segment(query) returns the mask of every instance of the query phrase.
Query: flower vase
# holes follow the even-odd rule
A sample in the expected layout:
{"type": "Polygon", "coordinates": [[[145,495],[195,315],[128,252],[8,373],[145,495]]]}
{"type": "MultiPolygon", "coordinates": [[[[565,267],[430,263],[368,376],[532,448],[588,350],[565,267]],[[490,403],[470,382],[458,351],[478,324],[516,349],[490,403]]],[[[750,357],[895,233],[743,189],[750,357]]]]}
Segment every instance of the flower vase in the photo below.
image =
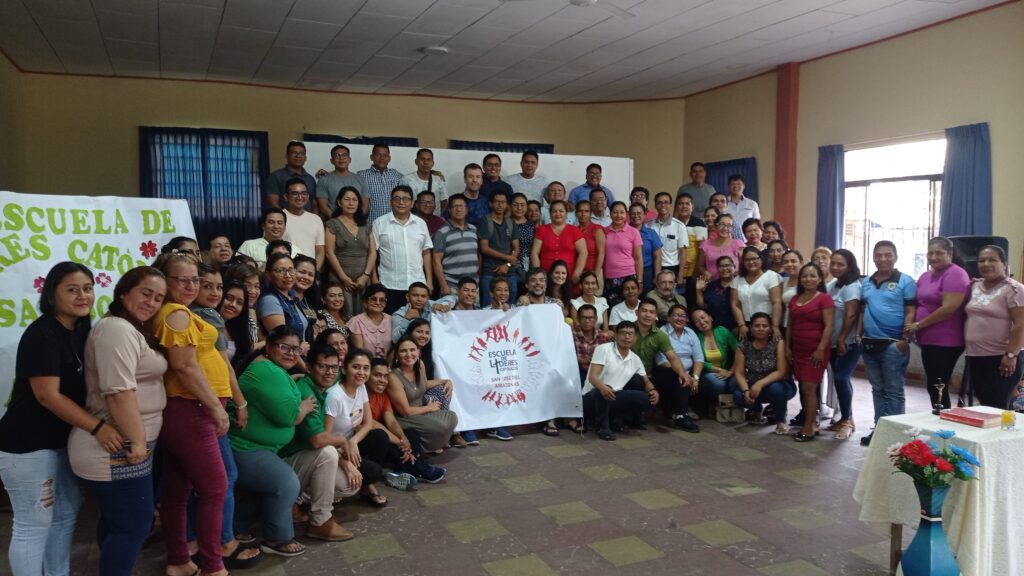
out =
{"type": "Polygon", "coordinates": [[[959,576],[961,572],[944,533],[942,522],[942,513],[944,502],[950,487],[946,486],[932,487],[915,483],[921,506],[921,519],[917,532],[910,545],[903,554],[900,563],[904,576],[959,576]]]}

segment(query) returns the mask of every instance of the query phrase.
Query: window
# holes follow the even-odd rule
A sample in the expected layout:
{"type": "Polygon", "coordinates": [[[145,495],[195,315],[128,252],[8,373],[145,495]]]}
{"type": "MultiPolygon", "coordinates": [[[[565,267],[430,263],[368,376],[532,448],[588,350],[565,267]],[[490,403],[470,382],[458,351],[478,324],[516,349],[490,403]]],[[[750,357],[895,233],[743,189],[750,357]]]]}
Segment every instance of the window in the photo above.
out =
{"type": "Polygon", "coordinates": [[[478,141],[456,140],[449,140],[449,147],[453,150],[468,150],[497,152],[520,153],[527,151],[532,150],[540,154],[554,154],[554,144],[532,143],[494,142],[478,141]]]}
{"type": "Polygon", "coordinates": [[[236,247],[245,239],[258,236],[261,199],[261,184],[269,173],[266,133],[207,129],[165,128],[140,127],[140,195],[144,197],[187,200],[199,243],[202,247],[213,233],[227,233],[236,247]]]}
{"type": "Polygon", "coordinates": [[[875,269],[871,256],[872,245],[881,240],[890,240],[897,246],[898,258],[897,268],[916,278],[927,269],[927,240],[938,235],[943,168],[946,142],[944,138],[923,141],[846,151],[845,156],[845,183],[844,246],[854,253],[863,272],[870,275],[875,269]]]}

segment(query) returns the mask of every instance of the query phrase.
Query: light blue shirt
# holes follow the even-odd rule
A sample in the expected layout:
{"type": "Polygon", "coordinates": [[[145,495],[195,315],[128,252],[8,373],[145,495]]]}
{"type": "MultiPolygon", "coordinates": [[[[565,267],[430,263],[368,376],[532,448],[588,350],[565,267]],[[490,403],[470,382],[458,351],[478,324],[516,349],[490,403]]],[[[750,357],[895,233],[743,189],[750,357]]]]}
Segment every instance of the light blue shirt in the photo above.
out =
{"type": "MultiPolygon", "coordinates": [[[[569,194],[568,200],[574,207],[580,200],[589,200],[591,190],[595,188],[585,183],[572,189],[569,194]]],[[[614,196],[611,190],[603,185],[599,187],[605,192],[607,199],[607,204],[610,206],[614,201],[614,196]]]]}
{"type": "Polygon", "coordinates": [[[863,314],[863,336],[871,338],[884,338],[901,339],[903,335],[905,306],[916,302],[916,283],[913,278],[896,270],[889,279],[876,285],[872,277],[865,278],[861,284],[863,304],[865,308],[863,314]]]}
{"type": "MultiPolygon", "coordinates": [[[[691,372],[695,363],[704,363],[704,359],[703,348],[699,339],[695,332],[690,327],[684,327],[682,334],[677,334],[675,328],[669,325],[665,325],[662,329],[668,336],[674,350],[687,372],[691,372]]],[[[655,358],[655,364],[659,365],[668,364],[668,359],[664,354],[658,353],[655,358]]]]}

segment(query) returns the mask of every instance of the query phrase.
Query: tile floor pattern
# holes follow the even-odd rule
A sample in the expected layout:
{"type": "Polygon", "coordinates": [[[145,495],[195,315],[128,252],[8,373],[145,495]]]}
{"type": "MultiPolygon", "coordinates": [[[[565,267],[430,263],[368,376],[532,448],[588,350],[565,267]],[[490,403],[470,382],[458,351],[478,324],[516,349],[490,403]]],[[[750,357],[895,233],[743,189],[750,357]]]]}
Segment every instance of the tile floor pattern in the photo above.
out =
{"type": "MultiPolygon", "coordinates": [[[[860,379],[855,382],[855,411],[860,430],[849,441],[841,442],[824,433],[817,441],[803,444],[772,434],[772,426],[725,425],[703,420],[703,433],[695,435],[652,424],[647,431],[623,434],[613,444],[563,431],[559,438],[547,438],[530,427],[520,427],[511,443],[484,438],[478,447],[449,451],[433,461],[450,469],[447,481],[406,493],[383,488],[391,503],[381,511],[354,501],[337,506],[335,516],[358,535],[353,541],[332,544],[306,540],[310,551],[287,561],[271,556],[254,569],[236,572],[248,576],[272,576],[329,574],[513,576],[623,574],[816,576],[821,575],[885,575],[888,558],[888,534],[857,521],[859,507],[850,496],[866,450],[857,441],[868,429],[872,413],[869,385],[860,379]]],[[[97,551],[91,539],[96,511],[87,505],[76,534],[72,574],[96,575],[97,551]]],[[[164,554],[162,543],[154,540],[145,547],[136,574],[160,576],[164,554]]],[[[0,574],[10,574],[5,557],[11,523],[9,512],[0,515],[0,574]]],[[[927,398],[922,387],[909,387],[908,411],[927,410],[927,398]]],[[[796,398],[790,404],[790,415],[799,409],[796,398]]],[[[905,545],[913,537],[913,530],[905,530],[905,545]]]]}

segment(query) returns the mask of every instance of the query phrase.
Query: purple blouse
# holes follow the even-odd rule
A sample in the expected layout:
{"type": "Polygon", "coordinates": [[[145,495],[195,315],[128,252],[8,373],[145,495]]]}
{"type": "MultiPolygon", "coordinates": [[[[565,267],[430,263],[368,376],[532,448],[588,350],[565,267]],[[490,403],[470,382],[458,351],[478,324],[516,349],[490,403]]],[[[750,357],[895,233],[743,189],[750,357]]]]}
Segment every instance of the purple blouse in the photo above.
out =
{"type": "Polygon", "coordinates": [[[949,292],[964,294],[964,302],[946,319],[921,329],[917,333],[917,342],[921,345],[952,347],[961,347],[965,345],[964,334],[965,308],[970,292],[970,280],[965,270],[954,263],[940,272],[926,271],[917,280],[917,307],[915,321],[919,321],[938,309],[942,304],[943,294],[949,292]]]}

